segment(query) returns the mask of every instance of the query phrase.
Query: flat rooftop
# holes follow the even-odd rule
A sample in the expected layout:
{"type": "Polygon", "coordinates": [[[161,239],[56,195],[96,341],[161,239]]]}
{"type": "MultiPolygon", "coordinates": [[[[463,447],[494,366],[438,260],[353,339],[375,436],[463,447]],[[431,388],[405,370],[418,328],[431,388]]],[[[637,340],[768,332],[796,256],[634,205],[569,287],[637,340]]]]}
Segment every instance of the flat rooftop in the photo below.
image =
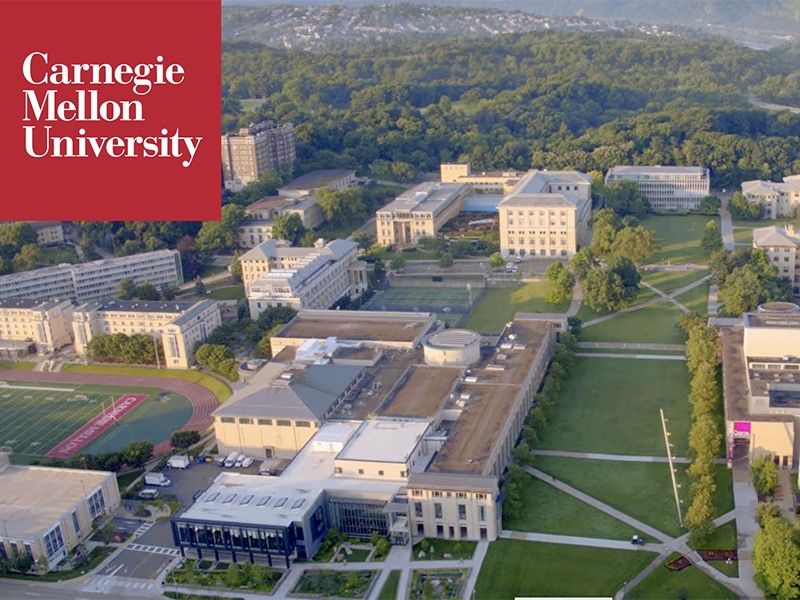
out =
{"type": "Polygon", "coordinates": [[[470,375],[478,378],[476,383],[464,383],[458,387],[457,400],[448,403],[446,408],[461,409],[461,414],[453,423],[446,441],[429,468],[429,472],[441,472],[481,474],[492,451],[502,432],[533,361],[552,330],[552,325],[546,322],[515,320],[510,331],[506,332],[496,351],[489,353],[474,367],[470,368],[470,375]],[[513,333],[515,339],[509,340],[509,333],[513,333]],[[458,406],[463,401],[463,407],[458,406]]]}
{"type": "Polygon", "coordinates": [[[335,460],[369,461],[374,462],[405,463],[429,428],[429,423],[425,421],[387,420],[365,420],[337,456],[335,460]]]}
{"type": "Polygon", "coordinates": [[[48,309],[58,305],[60,301],[51,301],[39,299],[0,299],[0,309],[11,309],[15,308],[22,309],[34,309],[32,308],[48,309]]]}
{"type": "Polygon", "coordinates": [[[169,313],[180,314],[190,309],[196,304],[195,302],[157,301],[117,300],[111,300],[107,301],[98,301],[85,304],[81,307],[85,310],[93,310],[107,312],[126,312],[149,313],[169,313]]]}
{"type": "Polygon", "coordinates": [[[107,472],[41,467],[32,466],[28,467],[8,465],[0,471],[0,519],[3,527],[0,531],[0,536],[6,539],[28,540],[43,534],[44,530],[51,527],[80,501],[95,491],[107,479],[114,476],[113,473],[107,472]]]}
{"type": "Polygon", "coordinates": [[[354,170],[340,169],[326,169],[312,171],[296,178],[287,184],[280,186],[281,189],[304,189],[319,188],[329,186],[343,178],[356,175],[354,170]]]}
{"type": "Polygon", "coordinates": [[[378,213],[399,211],[432,213],[436,215],[459,198],[464,196],[470,190],[467,184],[459,183],[425,182],[404,192],[389,203],[377,211],[378,213]]]}
{"type": "Polygon", "coordinates": [[[245,207],[245,212],[260,210],[273,209],[280,208],[288,204],[295,202],[295,200],[284,196],[267,196],[250,204],[245,207]]]}
{"type": "Polygon", "coordinates": [[[656,174],[689,174],[706,176],[708,168],[697,166],[669,166],[655,165],[653,166],[617,166],[613,167],[609,170],[607,175],[633,175],[656,174]]]}
{"type": "Polygon", "coordinates": [[[396,390],[387,398],[378,413],[387,416],[426,418],[432,418],[439,412],[446,402],[462,372],[461,368],[414,365],[405,372],[401,380],[397,382],[396,390]]]}
{"type": "Polygon", "coordinates": [[[433,323],[433,316],[429,313],[385,313],[361,311],[300,311],[274,338],[320,338],[335,337],[342,340],[357,341],[373,341],[412,342],[429,329],[433,323]]]}

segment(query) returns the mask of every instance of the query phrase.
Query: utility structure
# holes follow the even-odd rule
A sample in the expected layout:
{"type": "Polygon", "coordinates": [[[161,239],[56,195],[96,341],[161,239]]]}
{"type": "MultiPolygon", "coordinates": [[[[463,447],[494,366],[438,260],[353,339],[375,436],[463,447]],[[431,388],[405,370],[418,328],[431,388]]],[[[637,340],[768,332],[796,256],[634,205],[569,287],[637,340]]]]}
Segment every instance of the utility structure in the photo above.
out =
{"type": "Polygon", "coordinates": [[[663,409],[659,409],[667,456],[670,473],[676,506],[677,513],[680,527],[683,527],[681,504],[678,491],[679,486],[676,480],[674,462],[672,454],[672,446],[669,440],[670,434],[667,429],[666,423],[667,421],[663,409]]]}

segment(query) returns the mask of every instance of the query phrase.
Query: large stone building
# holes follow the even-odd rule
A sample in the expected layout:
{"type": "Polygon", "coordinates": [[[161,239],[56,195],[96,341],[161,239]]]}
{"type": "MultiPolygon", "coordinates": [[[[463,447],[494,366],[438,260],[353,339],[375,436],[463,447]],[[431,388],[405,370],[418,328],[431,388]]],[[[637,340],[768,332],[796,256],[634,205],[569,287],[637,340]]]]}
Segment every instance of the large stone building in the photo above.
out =
{"type": "Polygon", "coordinates": [[[791,224],[785,227],[772,226],[753,229],[753,247],[764,250],[768,257],[771,264],[777,269],[778,275],[792,282],[793,290],[797,293],[800,289],[800,257],[797,250],[800,246],[800,238],[791,224]]]}
{"type": "Polygon", "coordinates": [[[299,198],[292,198],[284,196],[269,196],[248,205],[245,209],[246,218],[239,227],[239,245],[244,248],[252,248],[268,240],[273,239],[273,224],[276,217],[283,214],[297,214],[304,227],[308,230],[314,229],[324,222],[324,213],[314,197],[310,196],[299,198]]]}
{"type": "Polygon", "coordinates": [[[301,175],[290,182],[281,186],[278,190],[279,195],[298,199],[313,195],[323,188],[327,188],[337,191],[343,190],[352,187],[356,183],[355,171],[347,169],[325,169],[323,170],[317,170],[301,175]]]}
{"type": "Polygon", "coordinates": [[[94,520],[115,510],[121,502],[115,473],[107,472],[28,466],[11,466],[6,453],[0,453],[0,558],[9,559],[24,555],[38,565],[42,556],[49,570],[66,557],[69,552],[92,536],[94,520]]]}
{"type": "Polygon", "coordinates": [[[477,192],[487,194],[505,194],[510,192],[526,172],[509,170],[472,172],[470,165],[465,163],[441,163],[440,168],[440,179],[442,183],[460,183],[469,185],[471,189],[477,192]]]}
{"type": "Polygon", "coordinates": [[[47,354],[72,343],[71,328],[73,305],[69,300],[56,300],[6,299],[0,301],[0,351],[4,351],[8,354],[26,354],[32,345],[38,354],[47,354]]]}
{"type": "Polygon", "coordinates": [[[294,248],[276,240],[269,240],[250,250],[241,257],[242,275],[251,315],[254,319],[264,310],[271,307],[286,306],[296,309],[326,309],[343,297],[357,298],[368,288],[366,264],[357,260],[357,244],[349,240],[334,240],[324,245],[320,243],[311,248],[294,248]]]}
{"type": "Polygon", "coordinates": [[[295,158],[295,148],[293,124],[276,125],[271,120],[240,129],[237,133],[221,135],[223,180],[226,188],[232,191],[238,191],[248,184],[257,180],[262,173],[282,167],[292,168],[295,158]]]}
{"type": "Polygon", "coordinates": [[[196,346],[203,343],[215,328],[222,324],[219,304],[212,300],[202,300],[197,302],[112,300],[104,302],[96,301],[81,305],[74,310],[72,323],[76,353],[86,355],[89,342],[96,336],[123,333],[127,335],[145,334],[161,341],[164,350],[165,368],[186,369],[194,362],[193,352],[196,346]]]}
{"type": "Polygon", "coordinates": [[[800,175],[783,177],[783,182],[775,182],[759,180],[744,181],[741,186],[743,195],[748,202],[761,207],[764,218],[774,219],[794,217],[797,208],[800,204],[800,175]]]}
{"type": "Polygon", "coordinates": [[[65,264],[0,276],[0,299],[20,298],[35,299],[72,299],[81,302],[97,299],[112,298],[117,295],[119,283],[125,279],[131,279],[137,286],[148,282],[159,289],[176,287],[184,282],[180,254],[174,250],[159,250],[150,252],[121,257],[76,264],[65,264]]]}
{"type": "Polygon", "coordinates": [[[63,244],[65,241],[63,223],[60,221],[34,221],[29,223],[37,233],[37,244],[41,246],[45,246],[63,244]]]}
{"type": "Polygon", "coordinates": [[[463,210],[464,198],[470,191],[470,186],[460,183],[426,182],[404,192],[387,205],[377,211],[376,218],[377,244],[385,246],[413,246],[422,237],[434,237],[443,225],[463,210]]]}
{"type": "Polygon", "coordinates": [[[651,209],[655,212],[665,212],[684,213],[698,209],[703,198],[710,194],[710,177],[708,168],[696,166],[617,166],[609,169],[605,177],[606,183],[621,181],[632,181],[636,183],[642,196],[649,201],[651,209]]]}
{"type": "Polygon", "coordinates": [[[435,316],[425,313],[371,313],[344,311],[302,311],[271,339],[273,359],[248,392],[243,391],[215,413],[215,431],[223,447],[263,457],[284,453],[287,458],[273,461],[282,474],[270,477],[222,473],[188,510],[173,519],[173,537],[182,552],[191,547],[200,555],[227,553],[285,561],[314,556],[330,526],[352,536],[367,537],[375,531],[399,544],[422,536],[454,540],[494,540],[499,536],[502,519],[499,479],[512,459],[512,451],[554,349],[555,326],[545,320],[514,319],[499,335],[475,343],[477,334],[465,331],[431,333],[435,316]],[[248,540],[234,532],[245,526],[248,540]],[[299,429],[295,418],[306,422],[299,429]]]}
{"type": "Polygon", "coordinates": [[[588,175],[575,171],[530,171],[522,177],[498,205],[499,218],[500,250],[504,256],[516,256],[565,257],[574,255],[581,246],[590,242],[591,203],[591,179],[588,175]]]}
{"type": "Polygon", "coordinates": [[[730,463],[764,454],[772,456],[781,468],[796,468],[798,463],[797,427],[800,422],[800,307],[792,303],[776,302],[760,306],[757,311],[745,314],[741,320],[721,319],[711,320],[720,326],[722,337],[727,458],[730,463]]]}

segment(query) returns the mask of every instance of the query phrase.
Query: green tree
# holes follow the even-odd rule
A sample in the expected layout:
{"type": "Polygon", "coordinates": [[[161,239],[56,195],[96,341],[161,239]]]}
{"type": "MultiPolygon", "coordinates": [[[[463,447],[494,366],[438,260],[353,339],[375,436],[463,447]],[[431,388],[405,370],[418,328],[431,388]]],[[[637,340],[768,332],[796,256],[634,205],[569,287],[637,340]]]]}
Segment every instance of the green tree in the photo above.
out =
{"type": "Polygon", "coordinates": [[[494,268],[502,267],[504,263],[504,259],[500,252],[493,252],[489,257],[489,265],[494,268]]]}
{"type": "Polygon", "coordinates": [[[640,218],[644,216],[649,209],[649,202],[641,194],[637,183],[632,181],[622,180],[624,181],[613,181],[605,185],[602,192],[605,206],[612,209],[619,215],[633,215],[640,218]]]}
{"type": "Polygon", "coordinates": [[[762,526],[756,535],[753,553],[753,566],[756,576],[756,580],[768,595],[783,600],[787,600],[800,597],[800,548],[796,539],[796,534],[792,527],[785,519],[769,515],[764,515],[762,526]]]}
{"type": "Polygon", "coordinates": [[[625,227],[620,230],[613,239],[613,242],[610,249],[610,254],[616,258],[624,258],[628,259],[638,266],[645,260],[651,256],[654,251],[656,246],[654,232],[642,225],[631,227],[625,227]]]}
{"type": "Polygon", "coordinates": [[[702,477],[693,483],[691,491],[692,498],[684,518],[684,524],[690,532],[690,538],[694,541],[707,537],[714,528],[713,520],[714,514],[714,508],[713,495],[716,487],[712,475],[702,477]]]}
{"type": "Polygon", "coordinates": [[[153,443],[147,440],[141,440],[130,443],[121,452],[123,460],[130,466],[139,468],[144,465],[151,457],[153,450],[153,443]]]}
{"type": "Polygon", "coordinates": [[[273,221],[272,235],[274,239],[279,239],[288,241],[292,246],[297,245],[306,231],[301,219],[299,215],[295,213],[284,213],[276,216],[273,221]]]}
{"type": "Polygon", "coordinates": [[[440,257],[439,263],[442,268],[448,268],[454,265],[454,259],[452,254],[448,253],[443,253],[440,257]]]}
{"type": "Polygon", "coordinates": [[[623,282],[619,275],[599,267],[593,267],[588,273],[582,285],[584,300],[593,311],[612,311],[617,310],[623,306],[625,295],[625,291],[623,282]]]}
{"type": "Polygon", "coordinates": [[[135,293],[135,297],[141,300],[148,301],[153,301],[161,299],[161,295],[157,289],[150,283],[144,283],[136,287],[135,293]]]}
{"type": "Polygon", "coordinates": [[[566,267],[560,262],[554,262],[547,267],[546,272],[546,276],[548,283],[548,290],[545,300],[549,303],[558,304],[565,301],[570,295],[574,284],[574,277],[566,267]]]}
{"type": "Polygon", "coordinates": [[[42,250],[35,244],[26,244],[21,247],[19,251],[14,257],[12,263],[15,271],[24,271],[33,269],[37,267],[42,259],[42,250]]]}
{"type": "Polygon", "coordinates": [[[616,255],[610,262],[610,272],[619,276],[623,286],[624,292],[624,297],[627,299],[634,298],[638,293],[641,276],[636,265],[630,260],[622,255],[616,255]]]}
{"type": "Polygon", "coordinates": [[[220,221],[205,221],[194,239],[197,249],[206,254],[210,254],[235,247],[239,238],[239,227],[245,219],[244,208],[235,204],[228,204],[222,207],[220,221]]]}
{"type": "Polygon", "coordinates": [[[718,214],[721,205],[721,201],[718,197],[713,195],[709,195],[704,197],[701,201],[697,212],[701,214],[705,214],[714,215],[718,214]]]}
{"type": "Polygon", "coordinates": [[[591,269],[597,266],[597,261],[591,249],[589,248],[582,248],[571,258],[570,265],[572,270],[579,280],[583,280],[591,269]]]}
{"type": "Polygon", "coordinates": [[[136,287],[132,279],[126,278],[121,280],[118,284],[117,291],[117,295],[119,299],[125,300],[129,300],[134,298],[136,290],[136,287]]]}
{"type": "Polygon", "coordinates": [[[390,266],[392,270],[397,271],[401,271],[406,264],[407,260],[404,256],[398,254],[392,257],[390,261],[390,266]]]}
{"type": "Polygon", "coordinates": [[[618,231],[611,223],[603,223],[595,227],[592,239],[591,250],[592,254],[599,257],[605,257],[611,254],[616,236],[618,231]]]}
{"type": "Polygon", "coordinates": [[[762,218],[762,209],[760,205],[756,203],[750,203],[741,192],[738,191],[733,193],[729,202],[729,208],[732,218],[742,220],[757,220],[762,218]]]}
{"type": "Polygon", "coordinates": [[[233,279],[237,282],[242,282],[242,267],[240,259],[241,256],[239,252],[234,252],[232,260],[229,270],[233,279]]]}
{"type": "Polygon", "coordinates": [[[758,493],[765,496],[771,496],[778,487],[779,473],[772,456],[763,454],[756,457],[751,464],[751,470],[753,477],[753,485],[758,493]]]}
{"type": "Polygon", "coordinates": [[[201,437],[199,432],[195,430],[181,430],[173,433],[170,439],[171,447],[178,449],[187,449],[200,441],[201,437]]]}
{"type": "Polygon", "coordinates": [[[723,243],[719,226],[716,220],[709,220],[704,228],[701,245],[707,252],[711,253],[722,249],[723,243]]]}

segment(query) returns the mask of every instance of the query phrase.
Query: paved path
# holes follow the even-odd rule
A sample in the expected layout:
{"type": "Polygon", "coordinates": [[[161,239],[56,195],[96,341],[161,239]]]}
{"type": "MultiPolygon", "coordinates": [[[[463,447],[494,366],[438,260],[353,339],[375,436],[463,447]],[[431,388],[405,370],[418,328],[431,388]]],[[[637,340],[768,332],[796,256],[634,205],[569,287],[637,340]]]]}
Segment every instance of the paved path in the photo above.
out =
{"type": "Polygon", "coordinates": [[[707,312],[709,316],[716,316],[718,313],[718,298],[719,288],[715,285],[710,285],[709,292],[707,308],[707,312]]]}
{"type": "Polygon", "coordinates": [[[575,357],[594,358],[610,358],[627,359],[650,360],[670,360],[684,361],[687,359],[683,356],[677,355],[664,355],[642,354],[603,353],[575,353],[575,357]]]}
{"type": "Polygon", "coordinates": [[[756,494],[752,484],[752,477],[749,465],[749,461],[746,459],[733,464],[733,489],[737,527],[737,537],[739,581],[745,592],[744,596],[748,598],[763,598],[763,594],[755,584],[752,560],[752,554],[755,537],[758,527],[755,517],[756,508],[758,503],[756,494]]]}
{"type": "Polygon", "coordinates": [[[698,270],[705,270],[709,268],[705,265],[690,263],[682,263],[678,264],[654,264],[642,265],[640,268],[641,271],[658,272],[664,271],[671,272],[680,272],[698,270]]]}
{"type": "Polygon", "coordinates": [[[566,317],[571,317],[576,316],[580,309],[582,304],[583,294],[581,285],[576,277],[575,282],[573,289],[573,293],[571,302],[566,312],[566,317]]]}
{"type": "Polygon", "coordinates": [[[654,292],[659,296],[669,301],[679,308],[682,312],[686,313],[691,312],[686,306],[675,299],[668,294],[660,290],[654,286],[644,281],[640,281],[641,285],[646,288],[654,292]]]}
{"type": "Polygon", "coordinates": [[[502,530],[499,537],[506,539],[511,539],[545,543],[583,546],[621,550],[662,552],[664,548],[663,544],[650,543],[643,546],[634,545],[628,540],[616,540],[560,535],[508,530],[502,530]]]}
{"type": "Polygon", "coordinates": [[[581,349],[618,349],[641,350],[675,351],[680,352],[685,352],[686,347],[682,344],[646,343],[614,342],[578,342],[577,347],[581,349]]]}
{"type": "MultiPolygon", "coordinates": [[[[668,463],[666,456],[621,455],[617,454],[567,451],[532,449],[534,455],[584,459],[626,462],[668,463]]],[[[691,461],[684,457],[674,457],[674,462],[681,464],[687,464],[691,461]]]]}
{"type": "Polygon", "coordinates": [[[732,217],[728,205],[729,200],[728,197],[723,197],[720,208],[721,233],[723,244],[726,250],[733,251],[735,248],[735,241],[733,229],[732,217]]]}

